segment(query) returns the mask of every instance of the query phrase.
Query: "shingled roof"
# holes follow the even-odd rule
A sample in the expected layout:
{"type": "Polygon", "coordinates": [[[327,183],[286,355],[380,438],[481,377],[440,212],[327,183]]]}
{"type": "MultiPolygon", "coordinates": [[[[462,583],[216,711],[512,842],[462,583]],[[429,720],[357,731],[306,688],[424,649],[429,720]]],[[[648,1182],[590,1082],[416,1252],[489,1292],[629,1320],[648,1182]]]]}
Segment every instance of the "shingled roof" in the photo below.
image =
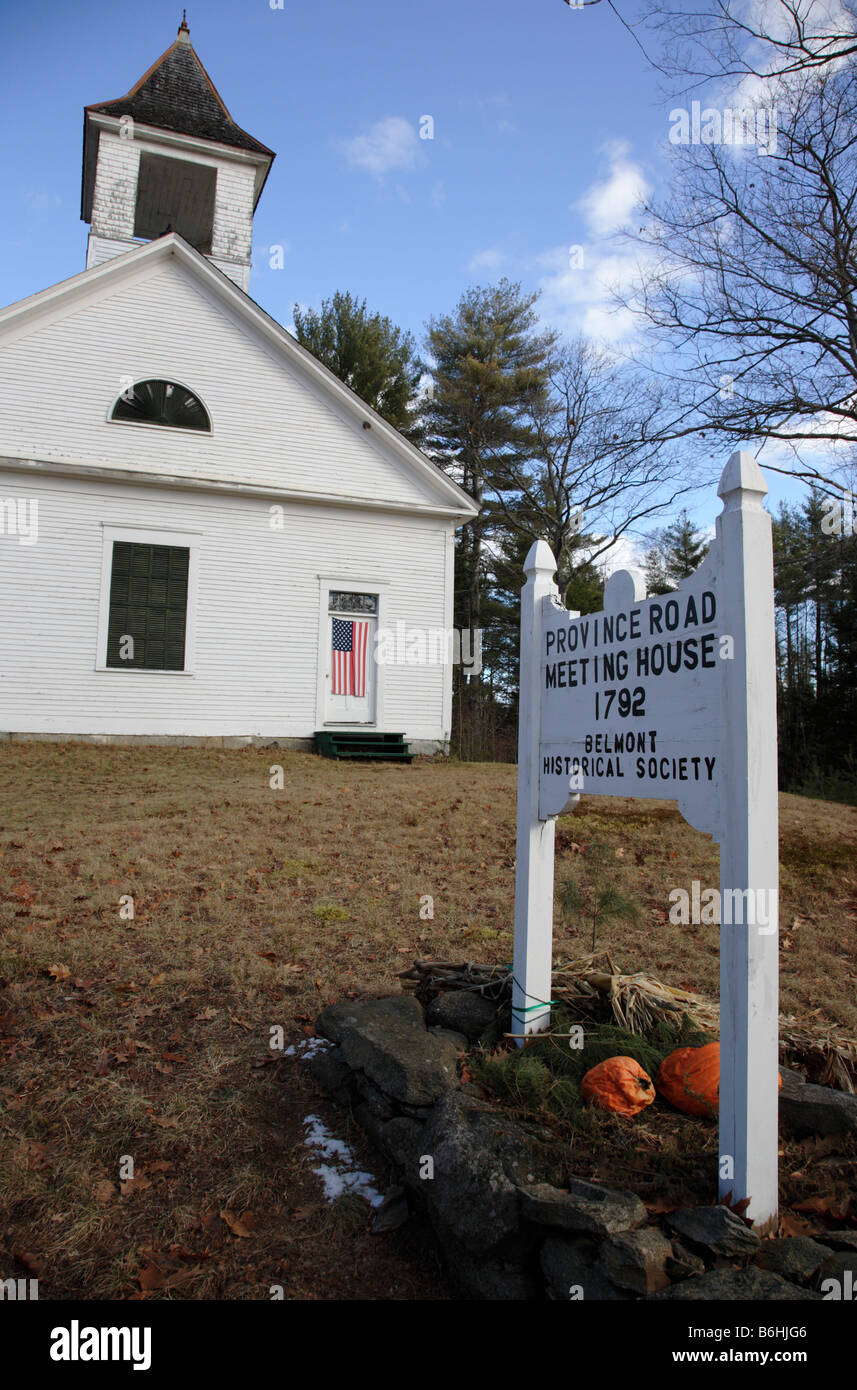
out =
{"type": "Polygon", "coordinates": [[[87,106],[84,111],[118,117],[129,115],[137,122],[187,135],[219,142],[237,148],[273,156],[273,151],[251,136],[235,123],[190,42],[188,25],[183,18],[176,40],[156,61],[124,97],[87,106]]]}
{"type": "Polygon", "coordinates": [[[124,97],[84,107],[84,141],[81,200],[81,219],[91,222],[98,140],[98,130],[92,118],[98,114],[118,118],[127,115],[140,124],[220,143],[263,157],[256,182],[255,207],[276,154],[239,127],[234,121],[190,42],[189,29],[184,16],[176,40],[156,61],[124,97]]]}

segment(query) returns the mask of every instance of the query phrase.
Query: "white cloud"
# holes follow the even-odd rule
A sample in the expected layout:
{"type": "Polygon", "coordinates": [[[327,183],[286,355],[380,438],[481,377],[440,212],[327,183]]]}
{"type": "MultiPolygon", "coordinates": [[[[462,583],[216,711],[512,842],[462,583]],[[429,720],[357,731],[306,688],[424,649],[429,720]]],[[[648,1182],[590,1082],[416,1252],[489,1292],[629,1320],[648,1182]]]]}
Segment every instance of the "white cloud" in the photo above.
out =
{"type": "Polygon", "coordinates": [[[365,170],[380,178],[392,170],[413,168],[421,148],[416,128],[402,116],[390,116],[375,123],[367,132],[342,142],[342,148],[351,167],[365,170]]]}
{"type": "Polygon", "coordinates": [[[645,583],[645,555],[644,546],[635,538],[624,535],[617,538],[609,548],[598,559],[597,564],[607,578],[618,571],[628,570],[645,583]]]}
{"type": "Polygon", "coordinates": [[[582,333],[588,338],[607,344],[628,340],[637,325],[633,313],[615,305],[614,292],[628,290],[639,276],[642,249],[623,245],[612,236],[626,226],[638,201],[649,193],[649,186],[640,167],[630,157],[628,142],[616,141],[603,148],[608,160],[605,174],[591,185],[572,207],[584,215],[585,241],[547,250],[537,261],[542,272],[540,314],[551,326],[571,334],[582,333]]]}
{"type": "Polygon", "coordinates": [[[558,247],[538,258],[545,272],[540,279],[542,294],[539,307],[540,316],[551,326],[571,335],[581,333],[586,337],[602,343],[615,343],[629,339],[637,323],[631,311],[616,306],[612,291],[629,287],[637,275],[638,257],[618,251],[607,255],[591,244],[580,248],[558,247]],[[570,252],[579,249],[583,252],[583,265],[570,266],[570,252]]]}
{"type": "Polygon", "coordinates": [[[639,166],[629,158],[629,145],[623,141],[616,141],[603,148],[609,159],[609,167],[606,177],[594,183],[572,207],[584,214],[588,229],[592,237],[607,237],[625,227],[635,207],[649,192],[650,188],[639,166]]]}
{"type": "Polygon", "coordinates": [[[477,251],[469,258],[465,267],[469,272],[478,273],[485,271],[493,272],[499,269],[505,260],[505,254],[497,248],[486,248],[477,251]]]}

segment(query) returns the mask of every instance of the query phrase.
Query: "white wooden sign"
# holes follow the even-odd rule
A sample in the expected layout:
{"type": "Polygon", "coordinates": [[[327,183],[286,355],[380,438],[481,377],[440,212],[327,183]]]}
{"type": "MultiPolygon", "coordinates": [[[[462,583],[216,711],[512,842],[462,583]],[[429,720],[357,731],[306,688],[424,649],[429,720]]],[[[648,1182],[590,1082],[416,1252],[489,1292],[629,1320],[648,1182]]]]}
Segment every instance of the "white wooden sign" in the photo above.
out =
{"type": "Polygon", "coordinates": [[[582,793],[676,799],[685,820],[721,843],[721,939],[720,1195],[750,1202],[746,1211],[762,1234],[777,1222],[778,1054],[778,829],[774,610],[771,520],[761,505],[767,484],[752,454],[732,454],[717,488],[723,503],[711,549],[698,571],[667,596],[646,599],[628,571],[613,575],[605,587],[603,613],[581,616],[563,609],[553,579],[555,560],[545,541],[534,544],[525,563],[527,582],[522,594],[513,1032],[525,1034],[548,1028],[552,954],[554,818],[582,793]]]}

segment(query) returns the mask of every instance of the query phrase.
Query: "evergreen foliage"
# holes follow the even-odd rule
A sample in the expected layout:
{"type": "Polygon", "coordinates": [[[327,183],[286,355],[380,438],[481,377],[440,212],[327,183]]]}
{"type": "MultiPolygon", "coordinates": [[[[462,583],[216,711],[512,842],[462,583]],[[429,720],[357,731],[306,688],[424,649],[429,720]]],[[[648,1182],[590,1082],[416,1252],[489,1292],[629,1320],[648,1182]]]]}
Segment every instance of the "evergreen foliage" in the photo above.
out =
{"type": "Polygon", "coordinates": [[[414,442],[419,442],[417,399],[423,368],[417,356],[413,337],[394,326],[388,318],[368,311],[365,300],[359,301],[349,293],[336,292],[330,300],[323,300],[320,311],[295,305],[293,314],[296,336],[299,342],[387,421],[414,442]]]}

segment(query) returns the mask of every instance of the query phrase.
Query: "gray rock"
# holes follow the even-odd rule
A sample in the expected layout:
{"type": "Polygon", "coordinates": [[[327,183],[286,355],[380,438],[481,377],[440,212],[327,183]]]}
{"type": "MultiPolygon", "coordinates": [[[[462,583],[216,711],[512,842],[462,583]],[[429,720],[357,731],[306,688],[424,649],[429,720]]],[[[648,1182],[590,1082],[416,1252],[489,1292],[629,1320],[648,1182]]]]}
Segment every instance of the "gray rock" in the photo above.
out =
{"type": "Polygon", "coordinates": [[[366,1101],[360,1100],[352,1103],[352,1114],[357,1124],[375,1147],[383,1150],[383,1134],[385,1122],[366,1101]]]}
{"type": "Polygon", "coordinates": [[[679,1281],[688,1277],[705,1272],[705,1263],[700,1256],[690,1251],[676,1239],[671,1242],[672,1248],[672,1258],[668,1258],[666,1262],[666,1270],[672,1281],[679,1281]]]}
{"type": "Polygon", "coordinates": [[[410,1105],[403,1103],[399,1107],[403,1114],[424,1124],[433,1112],[433,1105],[419,1106],[410,1105]]]}
{"type": "Polygon", "coordinates": [[[513,1241],[509,1249],[492,1256],[475,1256],[452,1237],[447,1237],[443,1243],[448,1272],[456,1287],[465,1298],[490,1301],[533,1301],[540,1297],[541,1292],[528,1268],[528,1251],[513,1241]]]}
{"type": "Polygon", "coordinates": [[[773,1272],[796,1283],[807,1283],[819,1269],[829,1252],[824,1246],[806,1236],[798,1236],[765,1241],[754,1260],[756,1266],[773,1272]]]}
{"type": "Polygon", "coordinates": [[[341,1044],[346,1027],[356,1022],[360,1016],[360,1010],[365,1008],[366,1004],[377,1001],[355,1001],[343,1000],[327,1007],[318,1016],[315,1022],[315,1030],[317,1035],[324,1037],[336,1044],[341,1044]]]}
{"type": "Polygon", "coordinates": [[[384,1234],[399,1228],[410,1219],[410,1210],[406,1190],[400,1186],[392,1187],[386,1194],[383,1201],[377,1209],[371,1228],[371,1234],[376,1235],[384,1234]]]}
{"type": "Polygon", "coordinates": [[[453,1043],[459,1052],[466,1051],[468,1045],[468,1040],[465,1035],[458,1031],[438,1026],[428,1026],[428,1032],[434,1036],[445,1039],[453,1043]]]}
{"type": "Polygon", "coordinates": [[[450,1029],[462,1034],[470,1041],[477,1041],[493,1022],[496,1015],[495,1007],[481,995],[468,991],[448,991],[439,995],[429,1003],[426,1013],[427,1023],[450,1029]]]}
{"type": "Polygon", "coordinates": [[[835,1295],[836,1291],[825,1287],[825,1280],[835,1280],[839,1286],[839,1298],[846,1297],[850,1302],[857,1298],[857,1251],[842,1251],[827,1255],[819,1270],[815,1284],[822,1294],[835,1295]]]}
{"type": "Polygon", "coordinates": [[[349,1072],[355,1089],[366,1103],[374,1115],[383,1120],[388,1120],[394,1116],[394,1107],[387,1097],[365,1074],[358,1072],[349,1072]]]}
{"type": "Polygon", "coordinates": [[[433,1159],[433,1177],[421,1180],[409,1171],[408,1178],[424,1195],[431,1220],[441,1237],[450,1233],[472,1254],[491,1252],[518,1230],[518,1202],[516,1185],[533,1166],[529,1155],[532,1143],[525,1131],[495,1108],[455,1091],[440,1099],[423,1133],[421,1153],[433,1159]]]}
{"type": "Polygon", "coordinates": [[[540,1251],[540,1264],[548,1284],[549,1296],[556,1301],[600,1300],[619,1301],[630,1299],[630,1294],[616,1285],[598,1264],[598,1242],[581,1236],[573,1237],[551,1233],[546,1236],[540,1251]]]}
{"type": "Polygon", "coordinates": [[[654,1293],[668,1286],[671,1281],[666,1269],[667,1261],[673,1258],[672,1245],[658,1230],[651,1227],[623,1232],[609,1237],[600,1246],[598,1264],[610,1280],[620,1288],[641,1295],[654,1293]]]}
{"type": "Polygon", "coordinates": [[[779,1116],[781,1128],[798,1137],[814,1134],[823,1135],[857,1132],[857,1097],[830,1088],[809,1083],[792,1087],[783,1086],[779,1100],[779,1116]]]}
{"type": "Polygon", "coordinates": [[[423,1152],[422,1139],[425,1126],[416,1120],[405,1117],[396,1117],[380,1127],[379,1146],[384,1154],[405,1171],[411,1179],[416,1180],[418,1154],[423,1152]]]}
{"type": "Polygon", "coordinates": [[[820,1243],[835,1250],[853,1251],[857,1252],[857,1230],[828,1230],[816,1235],[815,1239],[820,1243]]]}
{"type": "Polygon", "coordinates": [[[666,1219],[671,1228],[694,1245],[716,1255],[733,1256],[748,1256],[754,1254],[760,1247],[760,1237],[726,1206],[714,1206],[685,1208],[669,1213],[666,1219]]]}
{"type": "Polygon", "coordinates": [[[782,1301],[805,1300],[817,1300],[819,1295],[783,1279],[778,1274],[752,1266],[744,1270],[728,1269],[714,1271],[688,1279],[650,1296],[650,1301],[675,1300],[782,1301]]]}
{"type": "Polygon", "coordinates": [[[316,1052],[307,1064],[310,1072],[317,1084],[329,1095],[336,1095],[341,1089],[346,1087],[351,1074],[349,1069],[342,1059],[338,1047],[316,1052]]]}
{"type": "Polygon", "coordinates": [[[316,1030],[340,1045],[343,1060],[354,1070],[363,1071],[380,1090],[393,1099],[414,1106],[430,1106],[441,1094],[457,1085],[457,1047],[450,1039],[427,1033],[420,1005],[411,995],[383,999],[338,1003],[325,1010],[316,1021],[316,1030]]]}
{"type": "Polygon", "coordinates": [[[529,1184],[519,1188],[521,1214],[524,1218],[537,1224],[583,1233],[604,1236],[643,1225],[647,1219],[646,1209],[641,1200],[632,1192],[612,1190],[577,1179],[570,1179],[568,1190],[559,1189],[546,1183],[529,1184]]]}
{"type": "Polygon", "coordinates": [[[802,1072],[781,1065],[779,1068],[780,1075],[782,1079],[782,1091],[792,1092],[797,1088],[806,1084],[806,1079],[802,1072]]]}

